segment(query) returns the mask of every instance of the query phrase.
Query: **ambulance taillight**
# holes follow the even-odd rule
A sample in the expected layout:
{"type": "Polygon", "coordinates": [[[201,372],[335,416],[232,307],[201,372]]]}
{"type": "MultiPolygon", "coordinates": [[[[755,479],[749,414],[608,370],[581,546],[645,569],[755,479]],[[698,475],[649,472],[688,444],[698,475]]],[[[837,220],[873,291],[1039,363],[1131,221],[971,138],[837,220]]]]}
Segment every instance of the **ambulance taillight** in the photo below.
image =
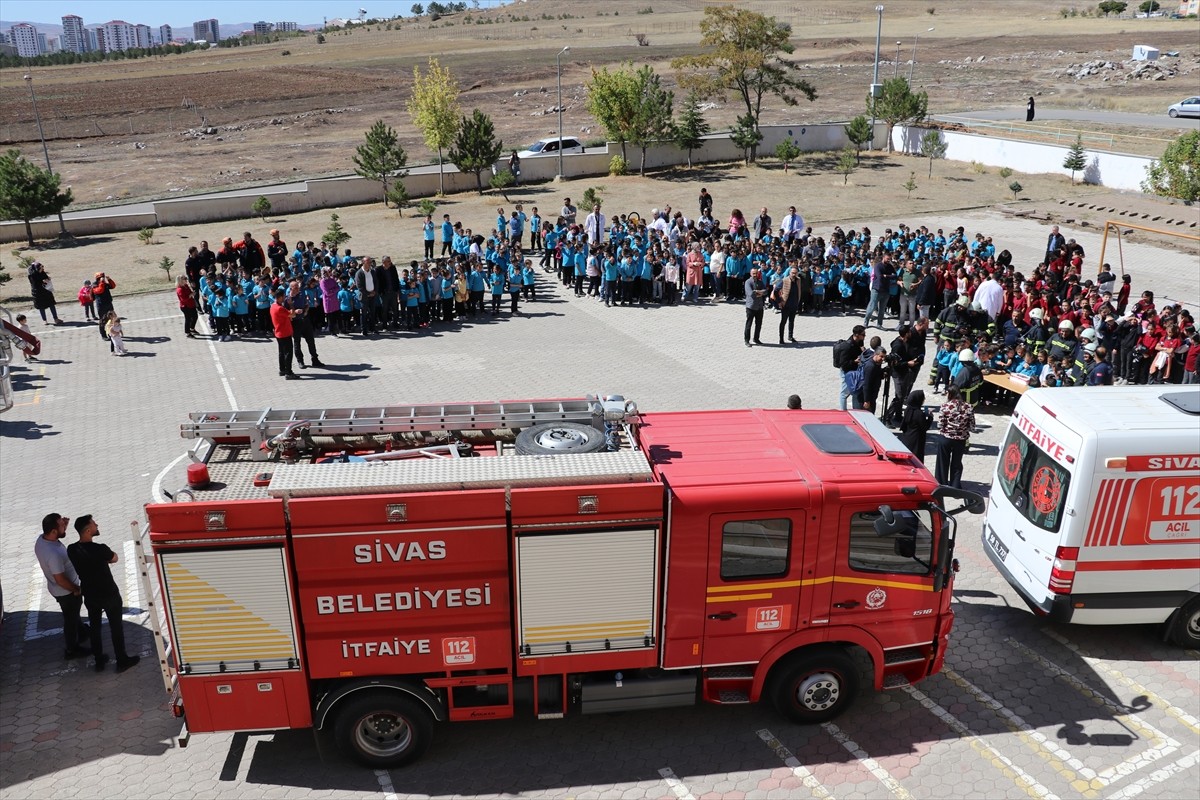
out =
{"type": "Polygon", "coordinates": [[[1050,591],[1056,594],[1070,594],[1075,576],[1076,568],[1076,563],[1079,553],[1079,547],[1061,547],[1057,548],[1048,584],[1050,591]]]}

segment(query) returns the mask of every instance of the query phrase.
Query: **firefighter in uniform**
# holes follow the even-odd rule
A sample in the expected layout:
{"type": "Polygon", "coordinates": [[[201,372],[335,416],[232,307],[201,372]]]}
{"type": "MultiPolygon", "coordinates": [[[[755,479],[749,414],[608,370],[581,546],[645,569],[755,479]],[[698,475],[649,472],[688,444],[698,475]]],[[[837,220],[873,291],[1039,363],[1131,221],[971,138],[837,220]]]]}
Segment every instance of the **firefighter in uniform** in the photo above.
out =
{"type": "Polygon", "coordinates": [[[1025,334],[1024,341],[1028,352],[1039,353],[1046,345],[1049,335],[1044,323],[1044,310],[1040,308],[1035,308],[1030,311],[1031,325],[1025,334]]]}
{"type": "MultiPolygon", "coordinates": [[[[970,300],[964,295],[959,297],[955,303],[942,310],[934,321],[934,334],[939,346],[948,343],[952,345],[962,336],[968,325],[968,307],[970,300]]],[[[928,385],[935,386],[937,382],[937,372],[938,364],[936,359],[933,359],[928,377],[928,385]]]]}
{"type": "Polygon", "coordinates": [[[1074,324],[1069,320],[1064,320],[1059,323],[1057,332],[1050,337],[1046,344],[1048,355],[1051,359],[1058,359],[1066,365],[1073,365],[1076,359],[1078,343],[1074,336],[1074,324]]]}
{"type": "Polygon", "coordinates": [[[981,396],[981,389],[984,383],[983,373],[977,362],[975,353],[970,348],[963,348],[958,354],[958,358],[961,363],[960,369],[952,380],[952,385],[959,387],[963,400],[973,407],[979,403],[981,396]]]}

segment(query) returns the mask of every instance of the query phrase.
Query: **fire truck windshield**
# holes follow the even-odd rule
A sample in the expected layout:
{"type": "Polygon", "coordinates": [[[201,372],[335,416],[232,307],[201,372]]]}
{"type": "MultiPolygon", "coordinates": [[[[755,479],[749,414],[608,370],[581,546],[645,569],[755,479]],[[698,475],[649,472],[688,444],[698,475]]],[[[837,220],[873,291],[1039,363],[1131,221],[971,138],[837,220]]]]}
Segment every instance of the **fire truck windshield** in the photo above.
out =
{"type": "Polygon", "coordinates": [[[1003,445],[997,468],[997,482],[1008,500],[1028,521],[1049,532],[1058,532],[1071,476],[1066,468],[1054,460],[1013,425],[1010,429],[1003,445]]]}

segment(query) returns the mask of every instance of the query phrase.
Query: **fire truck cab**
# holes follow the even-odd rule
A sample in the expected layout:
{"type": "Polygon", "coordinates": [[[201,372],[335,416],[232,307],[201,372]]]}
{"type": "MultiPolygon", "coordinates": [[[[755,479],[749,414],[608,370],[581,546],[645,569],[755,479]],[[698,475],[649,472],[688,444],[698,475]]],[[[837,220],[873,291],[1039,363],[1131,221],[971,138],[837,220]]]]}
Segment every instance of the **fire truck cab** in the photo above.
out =
{"type": "Polygon", "coordinates": [[[943,487],[870,413],[837,411],[735,410],[643,414],[621,397],[430,406],[193,414],[182,435],[195,439],[188,488],[145,508],[149,526],[134,531],[153,553],[143,560],[162,611],[160,658],[175,710],[191,732],[316,728],[365,765],[394,766],[416,758],[429,743],[434,722],[508,718],[523,712],[546,718],[644,708],[769,701],[793,721],[829,720],[851,704],[867,661],[876,690],[914,683],[941,670],[952,622],[954,513],[982,511],[981,497],[943,487]]]}

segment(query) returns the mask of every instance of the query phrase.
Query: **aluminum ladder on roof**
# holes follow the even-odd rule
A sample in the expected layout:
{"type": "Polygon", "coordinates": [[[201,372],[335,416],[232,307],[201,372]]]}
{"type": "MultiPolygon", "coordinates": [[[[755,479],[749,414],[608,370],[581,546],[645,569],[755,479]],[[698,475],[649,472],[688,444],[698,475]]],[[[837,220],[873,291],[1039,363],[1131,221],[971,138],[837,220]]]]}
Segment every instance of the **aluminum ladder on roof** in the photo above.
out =
{"type": "MultiPolygon", "coordinates": [[[[211,445],[223,441],[249,444],[253,457],[266,460],[267,454],[260,448],[264,442],[298,424],[304,423],[312,436],[365,436],[382,434],[446,432],[472,430],[522,429],[532,425],[556,422],[571,422],[601,427],[607,413],[611,421],[612,406],[593,396],[556,400],[318,409],[279,409],[197,412],[189,414],[189,421],[181,425],[181,438],[204,440],[211,445]]],[[[625,421],[631,419],[637,407],[621,398],[625,421]]]]}

